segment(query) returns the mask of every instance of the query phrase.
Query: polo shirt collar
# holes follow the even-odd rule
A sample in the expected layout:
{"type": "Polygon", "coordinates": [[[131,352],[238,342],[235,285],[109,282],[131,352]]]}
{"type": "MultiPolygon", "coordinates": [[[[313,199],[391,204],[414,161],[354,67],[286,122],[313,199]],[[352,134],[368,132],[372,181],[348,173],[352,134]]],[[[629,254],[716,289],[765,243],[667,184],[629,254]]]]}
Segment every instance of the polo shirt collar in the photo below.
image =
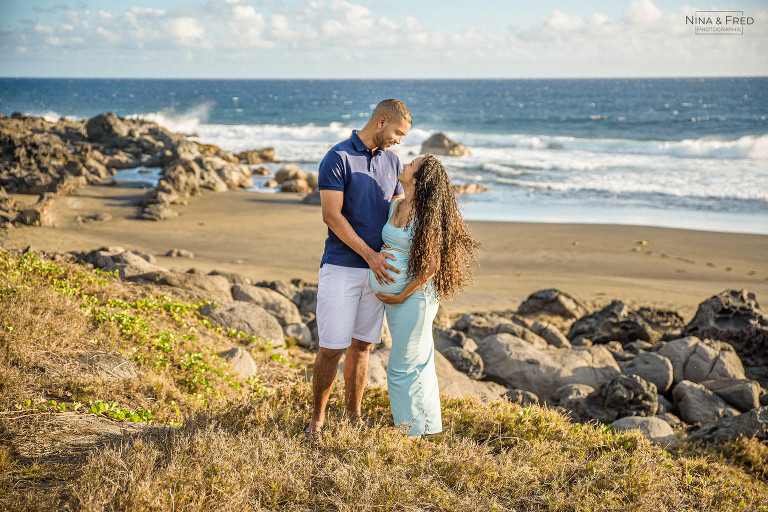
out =
{"type": "Polygon", "coordinates": [[[360,152],[366,152],[366,151],[370,152],[370,149],[365,145],[361,139],[358,134],[358,130],[353,130],[350,138],[355,148],[360,152]]]}

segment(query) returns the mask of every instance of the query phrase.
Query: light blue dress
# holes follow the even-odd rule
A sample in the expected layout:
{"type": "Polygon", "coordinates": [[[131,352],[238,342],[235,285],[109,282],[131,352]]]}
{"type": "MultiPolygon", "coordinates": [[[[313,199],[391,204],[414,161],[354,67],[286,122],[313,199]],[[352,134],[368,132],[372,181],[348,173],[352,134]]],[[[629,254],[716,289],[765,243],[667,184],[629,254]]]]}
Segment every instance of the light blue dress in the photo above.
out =
{"type": "MultiPolygon", "coordinates": [[[[386,315],[392,338],[392,347],[387,368],[389,398],[395,425],[403,427],[412,436],[442,432],[439,390],[434,361],[434,345],[431,327],[439,306],[431,280],[421,289],[416,291],[401,304],[393,305],[385,304],[386,315]]],[[[393,284],[381,286],[370,272],[370,283],[375,291],[396,294],[401,292],[412,278],[406,275],[409,255],[402,252],[383,249],[394,256],[396,260],[387,259],[388,263],[400,270],[400,274],[390,273],[396,280],[393,284]]],[[[383,242],[409,254],[413,233],[413,224],[401,229],[393,226],[389,223],[397,199],[390,207],[390,212],[382,233],[383,242]]]]}

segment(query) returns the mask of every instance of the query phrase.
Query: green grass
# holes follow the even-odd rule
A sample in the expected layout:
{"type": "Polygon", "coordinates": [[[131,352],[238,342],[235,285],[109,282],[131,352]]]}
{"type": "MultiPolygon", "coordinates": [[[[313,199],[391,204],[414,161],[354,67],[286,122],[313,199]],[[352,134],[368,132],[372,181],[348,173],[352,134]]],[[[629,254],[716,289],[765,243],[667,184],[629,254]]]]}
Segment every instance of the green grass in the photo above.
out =
{"type": "Polygon", "coordinates": [[[574,424],[554,410],[506,403],[442,397],[443,433],[412,441],[393,426],[386,390],[372,389],[365,393],[362,425],[344,420],[340,385],[332,393],[328,421],[322,435],[306,441],[300,433],[310,419],[311,389],[304,377],[270,350],[272,343],[223,330],[197,315],[199,306],[71,264],[0,252],[0,510],[238,510],[538,510],[634,510],[643,511],[714,510],[768,510],[764,444],[750,439],[718,446],[688,444],[672,454],[656,447],[637,433],[618,433],[604,426],[574,424]],[[53,429],[54,420],[76,414],[103,422],[132,420],[175,428],[150,429],[144,435],[128,435],[78,452],[60,448],[61,435],[53,429]],[[95,350],[121,352],[135,363],[140,377],[121,381],[85,373],[74,362],[78,353],[95,350]],[[238,344],[247,347],[258,363],[259,377],[246,381],[232,374],[216,352],[238,344]],[[21,449],[33,444],[41,447],[32,458],[21,449]]]}

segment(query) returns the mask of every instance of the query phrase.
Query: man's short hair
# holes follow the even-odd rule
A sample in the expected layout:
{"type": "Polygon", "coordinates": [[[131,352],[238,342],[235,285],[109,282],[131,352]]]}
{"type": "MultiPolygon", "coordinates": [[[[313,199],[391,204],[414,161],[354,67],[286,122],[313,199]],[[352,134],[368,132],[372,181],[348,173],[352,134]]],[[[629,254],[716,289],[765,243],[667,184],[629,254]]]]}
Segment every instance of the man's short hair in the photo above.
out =
{"type": "Polygon", "coordinates": [[[386,99],[378,103],[372,114],[372,118],[377,119],[382,116],[387,116],[389,120],[405,119],[411,126],[413,123],[411,113],[405,104],[401,101],[397,99],[386,99]]]}

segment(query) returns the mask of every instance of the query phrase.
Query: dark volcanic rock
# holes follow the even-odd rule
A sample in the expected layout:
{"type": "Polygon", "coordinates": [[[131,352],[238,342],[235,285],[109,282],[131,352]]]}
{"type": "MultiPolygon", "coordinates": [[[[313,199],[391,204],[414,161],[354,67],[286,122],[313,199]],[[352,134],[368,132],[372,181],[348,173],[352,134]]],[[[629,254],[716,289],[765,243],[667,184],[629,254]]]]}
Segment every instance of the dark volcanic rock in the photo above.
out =
{"type": "Polygon", "coordinates": [[[590,313],[589,309],[581,302],[577,299],[569,294],[556,289],[547,289],[535,292],[528,297],[518,308],[517,313],[521,315],[531,315],[542,314],[559,316],[568,319],[575,319],[580,318],[590,313]]]}
{"type": "Polygon", "coordinates": [[[692,335],[701,338],[711,338],[727,342],[732,345],[746,366],[768,366],[768,315],[761,310],[754,293],[744,290],[738,290],[728,289],[708,299],[700,304],[696,314],[689,324],[684,328],[683,335],[692,335]]]}
{"type": "Polygon", "coordinates": [[[473,379],[477,380],[482,378],[484,367],[482,358],[478,354],[459,347],[448,347],[441,352],[455,368],[473,379]]]}
{"type": "Polygon", "coordinates": [[[435,155],[454,156],[466,156],[471,155],[470,151],[463,145],[450,139],[444,134],[440,132],[434,134],[422,143],[420,154],[431,153],[435,155]]]}
{"type": "Polygon", "coordinates": [[[654,416],[658,408],[658,402],[656,386],[635,375],[619,375],[609,381],[604,383],[585,399],[599,406],[591,409],[592,417],[604,423],[610,423],[619,418],[630,416],[654,416]]]}
{"type": "Polygon", "coordinates": [[[85,124],[85,132],[90,140],[102,142],[115,142],[122,138],[127,136],[129,132],[128,127],[123,120],[113,113],[102,113],[88,120],[85,124]]]}
{"type": "Polygon", "coordinates": [[[651,342],[653,338],[653,330],[651,325],[637,312],[630,309],[624,302],[614,301],[600,311],[577,320],[572,326],[567,338],[572,341],[578,338],[587,338],[594,343],[606,343],[610,341],[619,341],[622,345],[639,340],[651,342]]]}
{"type": "Polygon", "coordinates": [[[745,437],[750,438],[754,437],[763,441],[768,440],[768,407],[762,407],[740,415],[724,418],[717,422],[703,425],[691,436],[698,439],[706,439],[723,441],[734,440],[740,437],[745,437]]]}

